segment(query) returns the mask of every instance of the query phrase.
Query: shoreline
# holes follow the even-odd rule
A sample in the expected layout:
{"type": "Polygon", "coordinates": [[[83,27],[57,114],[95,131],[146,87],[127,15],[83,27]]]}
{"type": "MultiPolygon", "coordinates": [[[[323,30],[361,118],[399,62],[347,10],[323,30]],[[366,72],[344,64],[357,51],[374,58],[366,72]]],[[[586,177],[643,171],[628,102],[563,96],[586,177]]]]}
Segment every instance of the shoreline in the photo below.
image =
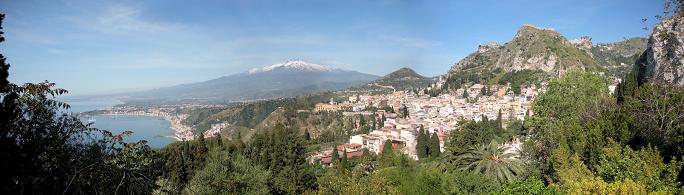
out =
{"type": "Polygon", "coordinates": [[[174,139],[177,141],[182,141],[193,140],[194,136],[191,128],[181,123],[185,117],[179,116],[181,117],[165,116],[156,115],[151,113],[99,113],[93,115],[114,116],[142,116],[151,117],[159,119],[168,121],[170,123],[169,128],[174,131],[174,134],[168,135],[158,135],[160,136],[174,139]]]}

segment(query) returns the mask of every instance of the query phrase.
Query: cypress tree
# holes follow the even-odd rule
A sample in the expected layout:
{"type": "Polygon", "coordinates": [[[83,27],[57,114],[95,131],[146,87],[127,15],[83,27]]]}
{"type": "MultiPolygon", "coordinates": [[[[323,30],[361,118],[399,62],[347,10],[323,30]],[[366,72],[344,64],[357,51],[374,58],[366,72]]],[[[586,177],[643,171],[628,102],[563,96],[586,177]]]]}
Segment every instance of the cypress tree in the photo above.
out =
{"type": "Polygon", "coordinates": [[[417,142],[416,148],[418,157],[421,158],[425,158],[428,156],[427,149],[427,141],[425,132],[423,126],[421,126],[418,133],[417,142]]]}
{"type": "Polygon", "coordinates": [[[332,161],[330,162],[334,163],[337,163],[339,161],[338,150],[335,148],[337,147],[333,148],[332,157],[332,161]]]}
{"type": "Polygon", "coordinates": [[[496,121],[497,128],[498,132],[502,132],[503,130],[502,114],[502,110],[500,109],[499,109],[496,121]]]}
{"type": "Polygon", "coordinates": [[[374,114],[371,118],[371,122],[372,126],[371,125],[372,130],[376,130],[377,128],[377,120],[374,114]]]}
{"type": "Polygon", "coordinates": [[[408,107],[403,106],[405,107],[402,108],[402,112],[403,118],[408,118],[409,114],[408,107]]]}
{"type": "Polygon", "coordinates": [[[440,156],[441,150],[440,152],[440,148],[439,139],[436,130],[432,135],[430,139],[430,157],[436,157],[440,156]]]}
{"type": "Polygon", "coordinates": [[[365,119],[363,115],[360,115],[360,119],[359,122],[361,127],[366,126],[367,125],[365,119]]]}
{"type": "Polygon", "coordinates": [[[382,155],[384,156],[388,156],[393,154],[392,145],[392,144],[391,140],[387,139],[384,143],[383,146],[382,155]]]}
{"type": "Polygon", "coordinates": [[[311,139],[310,133],[309,133],[308,129],[305,129],[304,134],[304,138],[306,141],[310,141],[311,139]]]}
{"type": "Polygon", "coordinates": [[[217,145],[218,145],[220,149],[224,149],[224,145],[222,139],[221,133],[217,133],[216,136],[217,141],[217,145]]]}
{"type": "Polygon", "coordinates": [[[347,156],[346,148],[343,152],[343,154],[341,160],[341,164],[340,162],[341,166],[339,167],[346,169],[348,167],[349,167],[347,156]]]}

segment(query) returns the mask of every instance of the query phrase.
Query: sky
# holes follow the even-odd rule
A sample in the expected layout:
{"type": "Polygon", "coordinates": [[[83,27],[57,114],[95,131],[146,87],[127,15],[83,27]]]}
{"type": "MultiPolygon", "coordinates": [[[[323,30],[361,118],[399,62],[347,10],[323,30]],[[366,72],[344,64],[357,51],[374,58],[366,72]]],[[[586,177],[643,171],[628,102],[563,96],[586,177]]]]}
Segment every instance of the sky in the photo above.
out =
{"type": "Polygon", "coordinates": [[[485,0],[469,1],[335,0],[299,1],[282,0],[266,1],[256,0],[182,1],[160,0],[132,1],[66,0],[43,1],[25,0],[0,0],[0,12],[5,13],[4,27],[6,42],[0,44],[0,51],[11,65],[10,80],[16,83],[49,81],[69,90],[71,95],[92,95],[144,90],[212,79],[294,59],[378,75],[384,75],[402,67],[409,67],[426,76],[444,75],[453,64],[477,49],[478,45],[494,42],[504,43],[512,39],[518,29],[524,24],[555,29],[569,39],[590,36],[595,44],[619,41],[627,37],[645,37],[649,33],[641,27],[654,25],[655,16],[663,12],[664,0],[485,0]],[[648,18],[646,24],[642,23],[642,18],[648,18]]]}

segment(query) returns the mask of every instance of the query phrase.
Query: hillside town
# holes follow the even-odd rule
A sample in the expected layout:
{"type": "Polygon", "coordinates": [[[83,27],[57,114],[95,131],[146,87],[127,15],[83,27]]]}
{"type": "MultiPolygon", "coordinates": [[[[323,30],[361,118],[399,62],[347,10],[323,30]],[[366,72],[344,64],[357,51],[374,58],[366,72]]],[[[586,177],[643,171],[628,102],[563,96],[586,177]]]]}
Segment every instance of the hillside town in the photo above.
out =
{"type": "MultiPolygon", "coordinates": [[[[312,112],[342,112],[346,116],[353,116],[357,115],[370,116],[385,120],[380,123],[384,125],[371,129],[369,134],[357,134],[350,137],[348,143],[340,145],[335,148],[324,148],[319,151],[310,153],[309,160],[312,164],[318,162],[324,165],[330,165],[332,152],[337,151],[339,156],[346,151],[348,159],[362,154],[364,149],[373,154],[377,155],[382,154],[383,145],[387,139],[391,141],[393,150],[402,152],[415,160],[419,159],[416,148],[419,129],[423,128],[429,135],[436,133],[439,139],[440,151],[445,151],[444,145],[449,136],[450,132],[458,128],[462,121],[472,121],[493,120],[500,117],[505,127],[511,121],[517,120],[522,121],[527,116],[533,116],[532,103],[539,94],[545,92],[547,83],[543,82],[538,86],[533,84],[529,86],[521,86],[520,93],[516,94],[512,91],[510,84],[486,86],[481,84],[475,84],[466,88],[432,97],[421,90],[415,91],[408,90],[379,95],[355,95],[349,96],[347,101],[338,103],[332,100],[329,102],[316,104],[312,112]],[[391,108],[391,110],[378,110],[370,113],[367,108],[391,108]],[[401,116],[404,112],[408,116],[401,116]]],[[[521,146],[518,137],[501,144],[507,154],[519,151],[521,146]]],[[[620,80],[616,80],[610,85],[608,90],[612,94],[620,80]]],[[[440,88],[443,83],[439,79],[427,89],[434,87],[440,88]]]]}

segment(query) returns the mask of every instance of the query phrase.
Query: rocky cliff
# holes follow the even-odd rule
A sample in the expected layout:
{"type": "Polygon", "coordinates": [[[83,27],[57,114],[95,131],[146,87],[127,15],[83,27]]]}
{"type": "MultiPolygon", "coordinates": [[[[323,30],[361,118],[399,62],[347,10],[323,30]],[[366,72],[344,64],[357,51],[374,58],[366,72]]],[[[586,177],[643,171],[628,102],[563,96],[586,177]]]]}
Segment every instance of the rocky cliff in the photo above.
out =
{"type": "Polygon", "coordinates": [[[593,58],[591,52],[592,44],[590,38],[585,37],[571,42],[559,33],[552,29],[541,28],[530,25],[524,25],[517,32],[511,41],[502,45],[492,43],[480,46],[476,52],[469,55],[454,65],[450,70],[447,79],[447,85],[451,88],[457,88],[466,83],[484,83],[493,84],[503,82],[501,78],[515,77],[517,73],[524,72],[525,75],[533,75],[533,80],[541,80],[545,78],[561,75],[568,70],[576,68],[597,70],[604,71],[603,67],[599,66],[593,58]]]}
{"type": "Polygon", "coordinates": [[[652,82],[662,84],[671,84],[684,85],[684,52],[684,18],[681,14],[665,19],[655,26],[652,33],[649,38],[647,49],[640,57],[635,64],[635,69],[640,83],[647,82],[652,82]]]}

